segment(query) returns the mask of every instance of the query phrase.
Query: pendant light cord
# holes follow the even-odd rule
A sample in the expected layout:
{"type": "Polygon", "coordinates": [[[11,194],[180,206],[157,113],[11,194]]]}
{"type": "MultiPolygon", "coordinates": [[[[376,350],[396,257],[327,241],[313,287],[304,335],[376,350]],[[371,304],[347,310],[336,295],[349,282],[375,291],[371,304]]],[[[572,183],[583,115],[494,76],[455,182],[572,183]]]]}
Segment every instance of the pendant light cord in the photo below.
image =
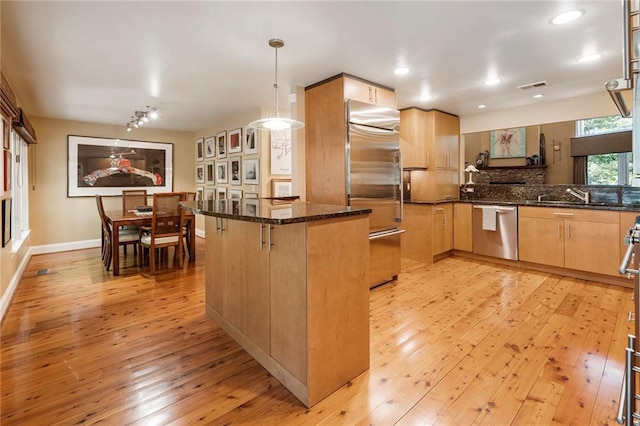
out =
{"type": "Polygon", "coordinates": [[[274,85],[275,97],[275,113],[276,117],[279,117],[279,94],[278,73],[278,46],[274,46],[275,50],[275,81],[274,85]]]}

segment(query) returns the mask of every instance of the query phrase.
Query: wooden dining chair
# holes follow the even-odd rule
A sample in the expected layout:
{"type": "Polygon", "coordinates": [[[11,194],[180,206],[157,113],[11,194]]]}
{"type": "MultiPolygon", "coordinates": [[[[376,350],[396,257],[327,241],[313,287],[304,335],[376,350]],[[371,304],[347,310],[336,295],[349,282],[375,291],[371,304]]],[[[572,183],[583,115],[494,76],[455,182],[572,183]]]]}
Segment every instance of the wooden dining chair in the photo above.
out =
{"type": "Polygon", "coordinates": [[[136,207],[141,206],[148,206],[147,190],[144,189],[140,190],[122,190],[123,214],[131,210],[135,210],[136,207]]]}
{"type": "Polygon", "coordinates": [[[140,231],[140,236],[139,240],[140,248],[138,255],[140,264],[143,264],[144,253],[144,249],[148,249],[150,268],[152,274],[156,272],[156,261],[168,259],[166,253],[157,259],[160,250],[165,253],[169,247],[174,247],[174,267],[177,263],[178,268],[181,269],[183,265],[183,245],[184,211],[180,206],[180,202],[185,200],[185,193],[175,192],[173,193],[158,193],[153,195],[153,205],[151,225],[148,232],[140,231]]]}
{"type": "MultiPolygon", "coordinates": [[[[101,222],[102,232],[102,255],[101,255],[103,263],[107,271],[109,270],[112,259],[112,233],[113,231],[107,220],[101,195],[96,195],[97,208],[101,222]]],[[[124,246],[125,248],[129,245],[137,246],[139,239],[139,234],[137,230],[119,229],[119,246],[124,246]]]]}

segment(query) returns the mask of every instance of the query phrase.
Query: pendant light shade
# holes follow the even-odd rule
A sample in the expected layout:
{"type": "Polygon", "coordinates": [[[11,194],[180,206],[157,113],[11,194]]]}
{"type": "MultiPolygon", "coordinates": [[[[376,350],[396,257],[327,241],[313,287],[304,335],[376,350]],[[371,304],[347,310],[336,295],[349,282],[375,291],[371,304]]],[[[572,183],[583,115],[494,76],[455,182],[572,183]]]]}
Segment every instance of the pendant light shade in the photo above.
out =
{"type": "Polygon", "coordinates": [[[274,112],[272,116],[256,120],[249,123],[248,127],[256,129],[276,130],[297,129],[304,127],[304,123],[300,121],[292,119],[287,116],[280,115],[279,102],[278,66],[278,49],[284,46],[284,41],[280,39],[269,39],[269,45],[275,49],[275,82],[273,86],[274,92],[274,112]]]}

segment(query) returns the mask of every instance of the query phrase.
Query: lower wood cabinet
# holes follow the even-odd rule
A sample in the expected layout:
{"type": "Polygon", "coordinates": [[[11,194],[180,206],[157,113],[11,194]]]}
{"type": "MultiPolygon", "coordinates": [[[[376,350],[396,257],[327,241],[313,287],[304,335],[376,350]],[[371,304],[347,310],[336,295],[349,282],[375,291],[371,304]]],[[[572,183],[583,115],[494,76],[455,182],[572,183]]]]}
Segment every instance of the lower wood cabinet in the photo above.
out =
{"type": "Polygon", "coordinates": [[[401,257],[416,260],[428,264],[433,263],[434,256],[450,251],[453,247],[453,203],[424,204],[414,203],[405,203],[404,208],[404,215],[402,227],[406,232],[402,235],[401,257]]]}
{"type": "Polygon", "coordinates": [[[432,215],[433,225],[433,256],[444,253],[453,249],[453,203],[443,203],[441,204],[437,204],[432,207],[433,211],[432,215]]]}
{"type": "Polygon", "coordinates": [[[614,276],[618,276],[618,269],[621,257],[620,244],[620,213],[615,211],[534,207],[520,207],[518,220],[519,250],[519,259],[522,261],[614,276]]]}
{"type": "Polygon", "coordinates": [[[453,224],[453,248],[457,250],[469,252],[473,252],[473,238],[472,217],[473,205],[470,203],[454,203],[453,224]]]}

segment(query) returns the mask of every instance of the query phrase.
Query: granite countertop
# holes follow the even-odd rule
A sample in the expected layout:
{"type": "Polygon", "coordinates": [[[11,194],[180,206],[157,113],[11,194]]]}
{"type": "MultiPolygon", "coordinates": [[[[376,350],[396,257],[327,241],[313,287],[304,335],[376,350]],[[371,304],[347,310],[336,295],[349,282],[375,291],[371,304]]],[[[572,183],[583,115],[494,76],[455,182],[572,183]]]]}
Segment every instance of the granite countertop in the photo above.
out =
{"type": "Polygon", "coordinates": [[[369,214],[373,210],[366,208],[354,208],[346,206],[307,203],[303,202],[284,203],[272,200],[250,198],[246,199],[234,199],[181,202],[182,207],[196,214],[221,218],[279,225],[323,220],[369,214]]]}
{"type": "Polygon", "coordinates": [[[483,199],[463,200],[461,199],[456,202],[467,203],[486,205],[511,205],[533,207],[573,208],[583,209],[621,211],[640,211],[640,204],[623,204],[600,202],[592,202],[588,204],[580,202],[574,202],[547,200],[543,200],[539,202],[535,200],[511,200],[513,201],[483,199]]]}

